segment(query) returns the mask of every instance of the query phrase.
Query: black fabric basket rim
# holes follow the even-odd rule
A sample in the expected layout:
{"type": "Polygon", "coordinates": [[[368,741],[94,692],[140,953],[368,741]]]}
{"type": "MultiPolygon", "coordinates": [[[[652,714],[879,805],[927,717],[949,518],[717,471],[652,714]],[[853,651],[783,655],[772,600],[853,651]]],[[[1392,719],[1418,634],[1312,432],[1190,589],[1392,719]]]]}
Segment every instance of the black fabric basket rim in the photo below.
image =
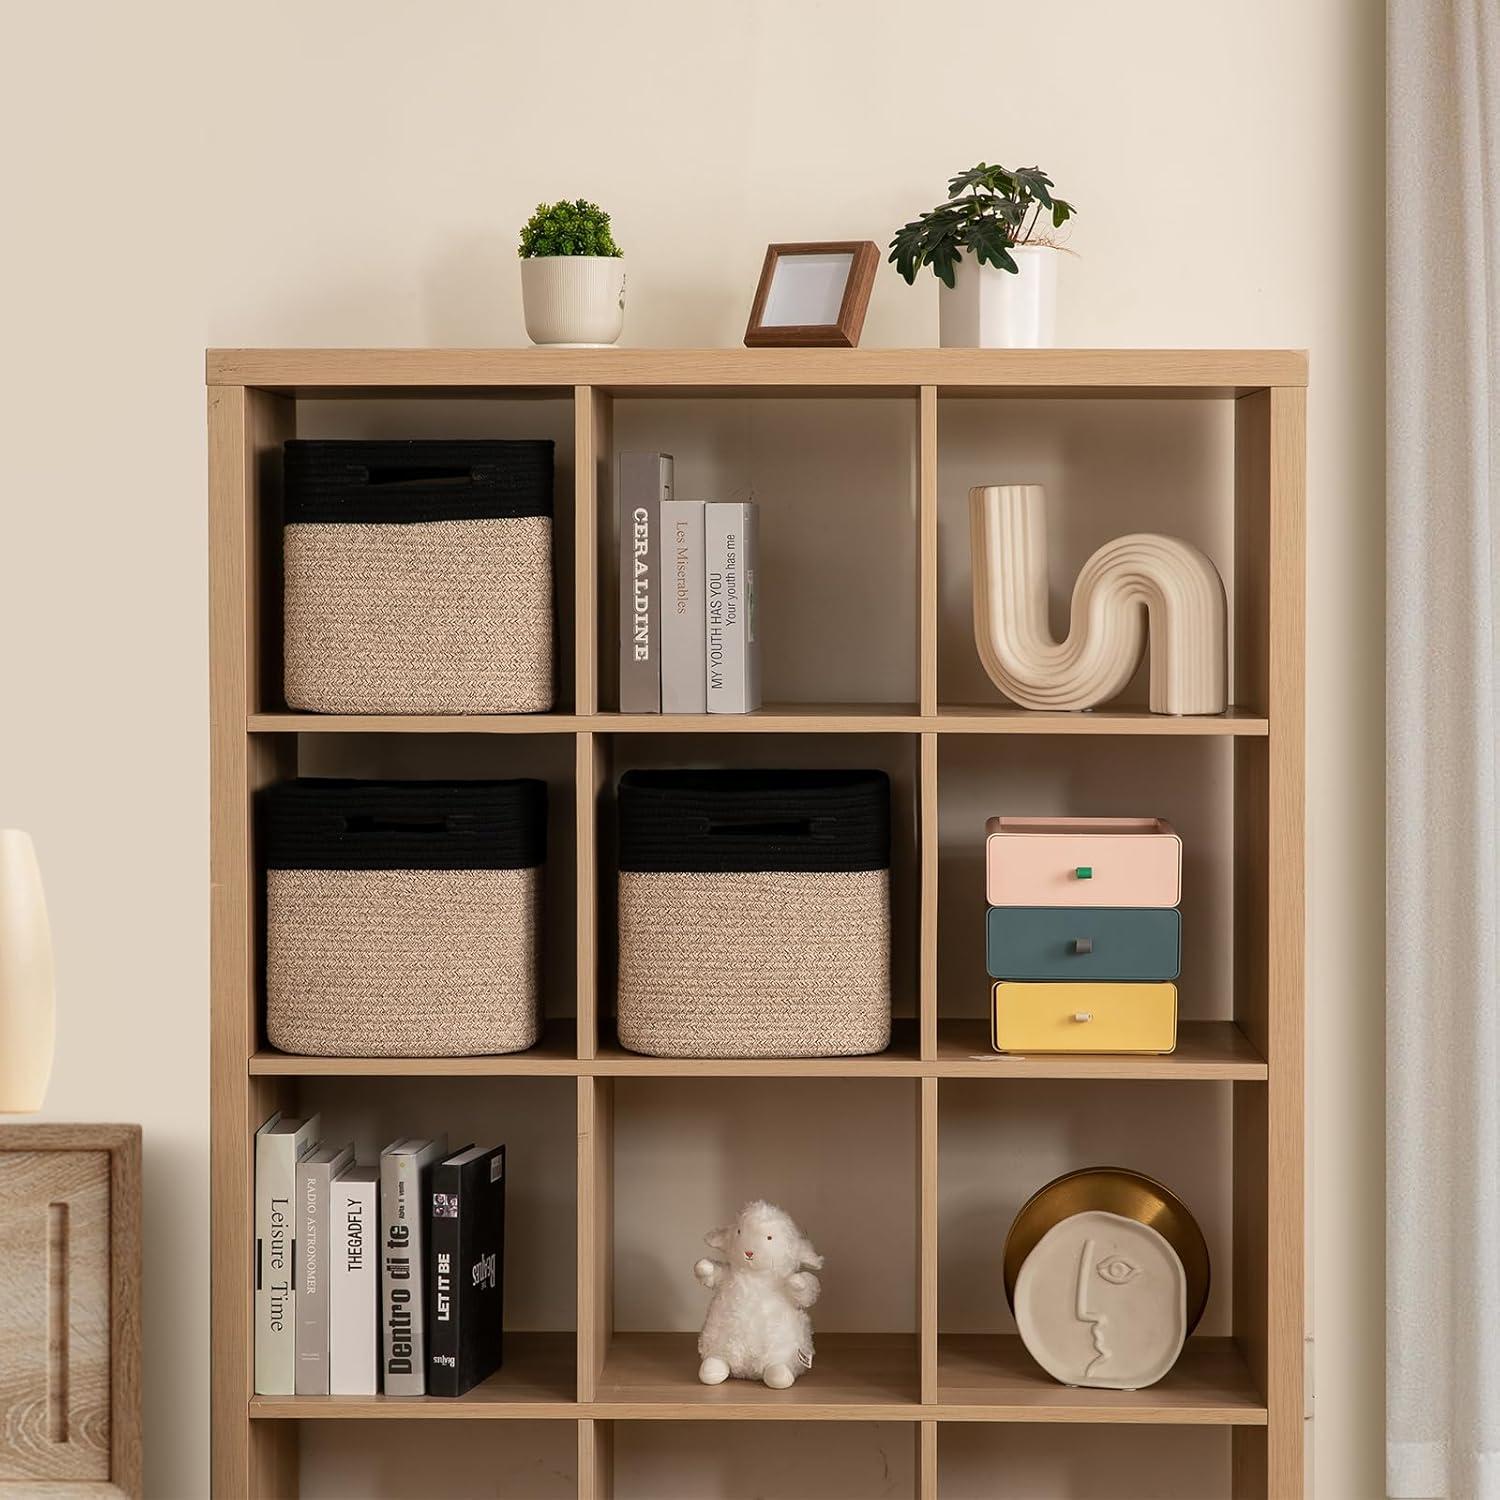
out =
{"type": "Polygon", "coordinates": [[[731,794],[742,792],[833,793],[841,790],[889,792],[888,773],[874,769],[776,768],[729,768],[633,769],[621,774],[619,786],[653,791],[731,794]]]}
{"type": "Polygon", "coordinates": [[[552,517],[554,445],[550,439],[291,439],[284,444],[285,524],[418,524],[444,521],[552,517]]]}
{"type": "Polygon", "coordinates": [[[282,870],[489,870],[533,868],[546,862],[547,783],[533,777],[504,780],[375,780],[312,777],[275,784],[261,792],[266,869],[282,870]]]}
{"type": "Polygon", "coordinates": [[[890,862],[890,778],[877,770],[755,769],[629,771],[618,781],[619,869],[627,873],[672,872],[818,872],[886,870],[890,862]]]}

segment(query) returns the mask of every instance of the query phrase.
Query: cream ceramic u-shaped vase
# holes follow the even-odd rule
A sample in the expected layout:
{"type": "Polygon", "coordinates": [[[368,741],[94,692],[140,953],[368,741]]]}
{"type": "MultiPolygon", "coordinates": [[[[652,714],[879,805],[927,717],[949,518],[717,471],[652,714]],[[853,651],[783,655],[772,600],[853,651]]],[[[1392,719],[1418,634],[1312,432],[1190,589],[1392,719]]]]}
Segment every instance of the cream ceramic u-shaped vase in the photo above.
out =
{"type": "Polygon", "coordinates": [[[52,947],[40,871],[31,837],[20,830],[0,829],[0,1113],[33,1113],[41,1108],[52,1067],[54,1047],[54,975],[52,947]]]}
{"type": "Polygon", "coordinates": [[[1153,712],[1172,715],[1215,714],[1227,704],[1226,601],[1222,580],[1209,558],[1187,542],[1156,534],[1126,534],[1096,550],[1080,571],[1073,591],[1068,636],[1055,642],[1049,628],[1046,500],[1039,485],[995,485],[970,489],[975,639],[981,662],[999,690],[1018,705],[1033,710],[1079,711],[1116,697],[1135,673],[1150,637],[1149,706],[1153,712]]]}

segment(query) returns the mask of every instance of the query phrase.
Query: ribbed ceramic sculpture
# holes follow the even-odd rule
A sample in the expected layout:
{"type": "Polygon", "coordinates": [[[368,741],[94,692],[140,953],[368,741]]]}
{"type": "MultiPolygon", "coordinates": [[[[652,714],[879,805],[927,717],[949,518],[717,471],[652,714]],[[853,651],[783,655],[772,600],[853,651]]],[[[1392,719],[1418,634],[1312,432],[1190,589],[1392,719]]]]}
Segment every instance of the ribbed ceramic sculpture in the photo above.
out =
{"type": "Polygon", "coordinates": [[[1094,552],[1080,572],[1073,591],[1068,636],[1060,643],[1053,639],[1049,624],[1046,494],[1038,485],[993,485],[970,489],[976,645],[985,669],[1000,691],[1023,708],[1072,712],[1090,708],[1117,696],[1135,673],[1150,638],[1149,706],[1153,712],[1176,715],[1217,714],[1226,708],[1226,599],[1222,580],[1210,559],[1182,540],[1154,534],[1123,535],[1094,552]]]}
{"type": "Polygon", "coordinates": [[[0,1114],[35,1112],[41,1108],[52,1066],[54,1043],[54,977],[51,941],[40,872],[31,838],[20,830],[0,829],[0,1114]]]}

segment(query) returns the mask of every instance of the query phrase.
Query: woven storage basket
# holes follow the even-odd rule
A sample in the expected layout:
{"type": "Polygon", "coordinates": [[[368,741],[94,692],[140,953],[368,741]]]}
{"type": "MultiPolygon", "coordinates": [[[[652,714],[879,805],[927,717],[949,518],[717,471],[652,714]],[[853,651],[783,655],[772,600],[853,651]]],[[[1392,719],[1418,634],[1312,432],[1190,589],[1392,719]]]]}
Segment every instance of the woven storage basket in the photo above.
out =
{"type": "Polygon", "coordinates": [[[553,704],[552,442],[548,441],[293,441],[285,444],[285,698],[291,708],[336,713],[514,713],[547,711],[553,704]]]}
{"type": "Polygon", "coordinates": [[[319,1056],[454,1056],[514,1052],[535,1045],[540,1031],[539,974],[540,882],[545,853],[545,784],[539,781],[367,782],[310,779],[274,786],[264,795],[267,867],[267,1035],[273,1047],[319,1056]]]}
{"type": "Polygon", "coordinates": [[[884,1050],[890,1037],[889,782],[884,773],[869,771],[634,771],[620,778],[618,1023],[621,1044],[634,1052],[675,1057],[778,1057],[856,1055],[884,1050]]]}

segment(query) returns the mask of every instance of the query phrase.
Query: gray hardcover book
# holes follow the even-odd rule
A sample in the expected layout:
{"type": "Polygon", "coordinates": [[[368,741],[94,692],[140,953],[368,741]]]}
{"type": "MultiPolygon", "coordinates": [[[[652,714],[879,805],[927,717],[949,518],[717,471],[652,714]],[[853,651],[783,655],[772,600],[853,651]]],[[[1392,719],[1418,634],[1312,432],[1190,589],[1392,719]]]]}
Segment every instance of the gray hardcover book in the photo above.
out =
{"type": "Polygon", "coordinates": [[[383,1389],[386,1395],[408,1396],[425,1394],[424,1289],[426,1182],[433,1164],[448,1153],[445,1135],[435,1140],[407,1139],[389,1145],[381,1155],[381,1318],[383,1329],[383,1389]]]}
{"type": "Polygon", "coordinates": [[[296,1211],[300,1225],[300,1283],[296,1300],[295,1393],[299,1395],[329,1395],[331,1232],[331,1182],[353,1164],[354,1151],[352,1143],[340,1148],[319,1146],[298,1163],[296,1211]]]}
{"type": "Polygon", "coordinates": [[[254,1301],[255,1315],[255,1390],[258,1395],[290,1395],[295,1393],[295,1301],[300,1278],[297,1254],[298,1215],[295,1209],[298,1161],[318,1143],[321,1117],[285,1118],[277,1113],[256,1132],[255,1153],[256,1248],[254,1301]]]}
{"type": "Polygon", "coordinates": [[[620,456],[618,477],[620,633],[620,711],[625,712],[659,712],[661,708],[661,662],[660,645],[662,548],[659,534],[661,502],[672,498],[673,460],[669,454],[624,451],[620,456]]]}
{"type": "Polygon", "coordinates": [[[660,508],[664,585],[661,603],[661,708],[664,713],[703,713],[706,709],[706,645],[705,624],[704,501],[664,500],[660,508]]]}
{"type": "Polygon", "coordinates": [[[329,1390],[333,1395],[375,1395],[379,1389],[379,1341],[377,1327],[378,1292],[376,1268],[380,1255],[377,1230],[378,1218],[379,1168],[372,1166],[352,1166],[334,1181],[332,1189],[329,1330],[329,1390]]]}
{"type": "Polygon", "coordinates": [[[758,516],[755,504],[746,502],[709,502],[705,507],[706,607],[706,707],[710,713],[746,713],[761,707],[756,568],[758,516]]]}

